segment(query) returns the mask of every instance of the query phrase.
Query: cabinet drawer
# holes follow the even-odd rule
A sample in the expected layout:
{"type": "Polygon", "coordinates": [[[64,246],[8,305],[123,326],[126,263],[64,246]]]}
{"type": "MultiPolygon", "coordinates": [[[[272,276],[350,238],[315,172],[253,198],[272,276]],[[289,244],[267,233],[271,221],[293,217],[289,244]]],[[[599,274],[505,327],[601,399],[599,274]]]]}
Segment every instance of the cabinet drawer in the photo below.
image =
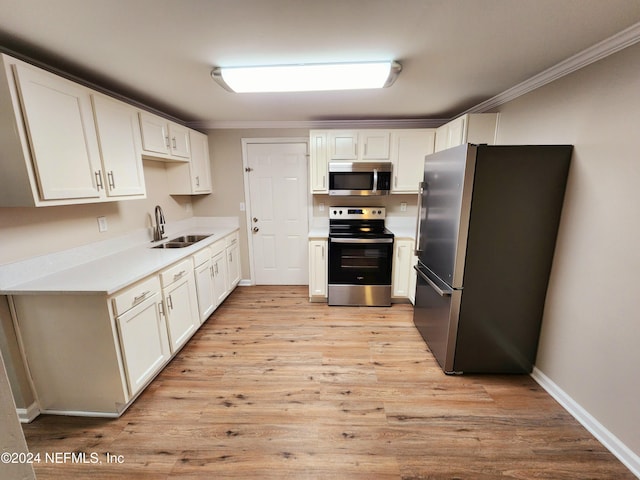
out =
{"type": "Polygon", "coordinates": [[[194,267],[199,267],[197,266],[201,265],[211,258],[211,249],[207,247],[197,252],[193,255],[194,267]]]}
{"type": "Polygon", "coordinates": [[[150,297],[154,294],[160,292],[160,283],[157,276],[153,276],[134,285],[118,293],[112,297],[112,304],[115,316],[121,315],[133,307],[141,303],[146,299],[150,297]]]}
{"type": "Polygon", "coordinates": [[[211,248],[211,256],[214,257],[225,250],[226,246],[226,238],[217,241],[212,244],[210,248],[211,248]]]}
{"type": "Polygon", "coordinates": [[[238,232],[234,232],[234,233],[229,235],[225,237],[227,247],[238,243],[239,239],[239,235],[238,232]]]}
{"type": "Polygon", "coordinates": [[[160,277],[163,288],[183,278],[187,275],[191,274],[193,270],[193,264],[191,258],[188,258],[166,269],[160,273],[160,277]]]}

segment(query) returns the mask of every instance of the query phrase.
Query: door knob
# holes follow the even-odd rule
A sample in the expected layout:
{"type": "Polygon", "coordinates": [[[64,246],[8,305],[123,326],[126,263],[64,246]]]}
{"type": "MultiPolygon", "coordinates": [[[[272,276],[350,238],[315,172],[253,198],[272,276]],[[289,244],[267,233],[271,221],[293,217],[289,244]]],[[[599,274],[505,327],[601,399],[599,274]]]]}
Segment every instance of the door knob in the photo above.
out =
{"type": "Polygon", "coordinates": [[[258,222],[258,219],[255,217],[253,217],[253,222],[256,223],[258,222]]]}
{"type": "Polygon", "coordinates": [[[260,230],[259,229],[258,227],[254,227],[253,230],[254,233],[256,233],[260,230]]]}

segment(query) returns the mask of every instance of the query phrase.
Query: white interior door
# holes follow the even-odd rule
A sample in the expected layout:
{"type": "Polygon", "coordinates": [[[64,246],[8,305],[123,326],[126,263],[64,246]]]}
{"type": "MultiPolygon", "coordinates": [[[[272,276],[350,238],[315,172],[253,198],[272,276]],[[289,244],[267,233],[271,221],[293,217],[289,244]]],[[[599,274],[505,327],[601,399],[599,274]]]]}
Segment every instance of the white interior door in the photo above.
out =
{"type": "Polygon", "coordinates": [[[308,200],[307,177],[307,143],[248,143],[246,147],[250,201],[251,225],[249,234],[252,242],[254,270],[256,284],[302,285],[308,284],[308,200]]]}

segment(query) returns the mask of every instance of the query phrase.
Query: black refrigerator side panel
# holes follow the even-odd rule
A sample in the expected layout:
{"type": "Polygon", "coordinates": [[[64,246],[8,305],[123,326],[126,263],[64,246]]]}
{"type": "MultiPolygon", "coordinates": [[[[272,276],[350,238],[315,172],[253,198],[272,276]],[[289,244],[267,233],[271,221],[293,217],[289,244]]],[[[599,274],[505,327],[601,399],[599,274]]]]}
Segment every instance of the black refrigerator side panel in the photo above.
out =
{"type": "Polygon", "coordinates": [[[461,305],[454,367],[456,371],[484,373],[531,373],[535,359],[543,310],[572,150],[572,146],[479,146],[478,152],[471,209],[464,275],[464,286],[461,305]]]}

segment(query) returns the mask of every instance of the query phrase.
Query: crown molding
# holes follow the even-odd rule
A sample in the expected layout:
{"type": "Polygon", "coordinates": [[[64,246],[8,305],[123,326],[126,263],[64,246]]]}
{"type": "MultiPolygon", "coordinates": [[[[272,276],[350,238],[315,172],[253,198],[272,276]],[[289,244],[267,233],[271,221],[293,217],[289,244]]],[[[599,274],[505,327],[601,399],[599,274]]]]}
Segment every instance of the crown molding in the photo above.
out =
{"type": "Polygon", "coordinates": [[[640,21],[624,30],[566,59],[534,76],[475,106],[461,114],[485,112],[510,101],[582,68],[587,66],[615,53],[640,41],[640,21]]]}
{"type": "Polygon", "coordinates": [[[189,127],[196,129],[265,129],[269,128],[274,129],[290,129],[294,128],[315,129],[324,129],[337,128],[346,129],[369,128],[436,128],[449,120],[447,119],[437,119],[418,118],[414,119],[380,119],[358,120],[311,120],[289,121],[214,121],[194,122],[188,123],[189,127]]]}

